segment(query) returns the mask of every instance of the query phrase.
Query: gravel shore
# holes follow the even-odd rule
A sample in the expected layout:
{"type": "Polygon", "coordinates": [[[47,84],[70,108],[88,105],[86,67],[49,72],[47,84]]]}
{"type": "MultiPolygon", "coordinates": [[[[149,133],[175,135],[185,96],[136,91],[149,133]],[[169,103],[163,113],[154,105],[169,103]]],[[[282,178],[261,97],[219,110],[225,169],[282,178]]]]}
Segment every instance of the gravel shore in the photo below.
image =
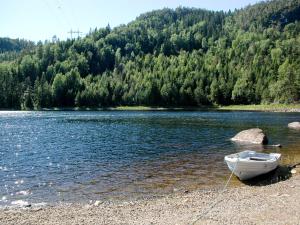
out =
{"type": "MultiPolygon", "coordinates": [[[[31,224],[49,224],[53,225],[82,224],[95,224],[116,225],[135,224],[139,225],[144,224],[181,225],[188,225],[195,221],[201,213],[207,211],[216,200],[219,199],[213,208],[208,212],[198,221],[194,224],[245,224],[300,225],[300,177],[298,174],[289,179],[275,184],[264,186],[252,186],[232,187],[227,190],[218,198],[219,191],[196,191],[189,193],[179,193],[164,197],[148,200],[140,200],[132,202],[105,202],[97,201],[90,204],[68,204],[53,206],[21,208],[4,208],[0,210],[0,225],[31,224]]],[[[296,170],[299,172],[299,166],[296,170]]]]}

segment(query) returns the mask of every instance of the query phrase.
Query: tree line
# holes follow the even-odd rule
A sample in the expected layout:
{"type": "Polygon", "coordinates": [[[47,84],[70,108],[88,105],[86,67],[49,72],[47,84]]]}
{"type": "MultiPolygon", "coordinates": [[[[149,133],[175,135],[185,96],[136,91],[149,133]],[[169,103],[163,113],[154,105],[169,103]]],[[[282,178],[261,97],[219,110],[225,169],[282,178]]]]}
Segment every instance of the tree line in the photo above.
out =
{"type": "Polygon", "coordinates": [[[37,109],[47,107],[100,107],[124,105],[169,106],[186,106],[273,103],[292,103],[300,100],[300,0],[274,0],[256,4],[234,12],[212,11],[192,8],[162,9],[143,14],[129,24],[113,28],[108,27],[93,30],[84,38],[64,41],[40,43],[30,46],[25,44],[18,54],[10,56],[13,52],[0,45],[2,56],[7,54],[7,59],[0,61],[0,108],[37,109]]]}

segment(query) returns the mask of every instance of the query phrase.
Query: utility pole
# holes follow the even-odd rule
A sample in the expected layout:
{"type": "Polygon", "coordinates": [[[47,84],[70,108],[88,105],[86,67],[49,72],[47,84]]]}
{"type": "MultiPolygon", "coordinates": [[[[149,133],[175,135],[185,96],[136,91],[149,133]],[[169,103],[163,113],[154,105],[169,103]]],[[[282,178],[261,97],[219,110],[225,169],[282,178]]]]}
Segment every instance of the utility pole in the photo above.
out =
{"type": "Polygon", "coordinates": [[[77,38],[79,38],[79,36],[83,33],[79,31],[79,29],[76,31],[71,29],[68,33],[70,33],[71,37],[72,40],[73,38],[73,34],[77,34],[77,38]]]}
{"type": "Polygon", "coordinates": [[[70,33],[71,37],[71,41],[73,39],[72,34],[73,36],[73,30],[72,29],[67,33],[70,33]]]}

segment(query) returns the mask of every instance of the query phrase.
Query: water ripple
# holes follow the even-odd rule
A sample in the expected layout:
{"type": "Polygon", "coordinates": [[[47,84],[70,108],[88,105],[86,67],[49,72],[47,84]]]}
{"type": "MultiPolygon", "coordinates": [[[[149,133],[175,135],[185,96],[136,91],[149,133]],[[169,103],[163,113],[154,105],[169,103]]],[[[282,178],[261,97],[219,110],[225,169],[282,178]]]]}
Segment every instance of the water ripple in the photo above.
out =
{"type": "MultiPolygon", "coordinates": [[[[241,150],[245,147],[237,145],[229,140],[234,134],[243,129],[254,127],[260,127],[266,131],[272,143],[280,143],[285,147],[281,151],[284,157],[284,162],[299,160],[300,145],[297,132],[289,130],[286,126],[288,122],[300,120],[300,114],[235,112],[95,112],[9,112],[1,111],[0,116],[0,181],[0,205],[43,202],[50,203],[62,201],[85,201],[102,198],[104,199],[152,196],[171,193],[177,190],[204,188],[223,184],[228,171],[223,161],[224,155],[241,150]]],[[[250,149],[269,152],[275,150],[256,146],[246,146],[250,149]]]]}

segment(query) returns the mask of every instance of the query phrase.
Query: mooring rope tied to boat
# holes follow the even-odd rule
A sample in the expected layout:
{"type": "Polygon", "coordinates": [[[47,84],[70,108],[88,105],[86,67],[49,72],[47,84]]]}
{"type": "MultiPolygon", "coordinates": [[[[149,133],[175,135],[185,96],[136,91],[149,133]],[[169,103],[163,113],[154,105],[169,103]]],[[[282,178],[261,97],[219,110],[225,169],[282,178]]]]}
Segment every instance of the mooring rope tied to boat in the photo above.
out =
{"type": "Polygon", "coordinates": [[[219,201],[220,196],[224,193],[234,173],[238,163],[239,159],[238,157],[237,160],[237,161],[234,168],[231,173],[223,188],[219,193],[215,200],[207,209],[208,210],[206,210],[199,214],[197,218],[191,223],[188,225],[193,225],[206,215],[219,201]]]}
{"type": "Polygon", "coordinates": [[[300,162],[293,164],[289,167],[294,168],[300,165],[300,162]]]}

